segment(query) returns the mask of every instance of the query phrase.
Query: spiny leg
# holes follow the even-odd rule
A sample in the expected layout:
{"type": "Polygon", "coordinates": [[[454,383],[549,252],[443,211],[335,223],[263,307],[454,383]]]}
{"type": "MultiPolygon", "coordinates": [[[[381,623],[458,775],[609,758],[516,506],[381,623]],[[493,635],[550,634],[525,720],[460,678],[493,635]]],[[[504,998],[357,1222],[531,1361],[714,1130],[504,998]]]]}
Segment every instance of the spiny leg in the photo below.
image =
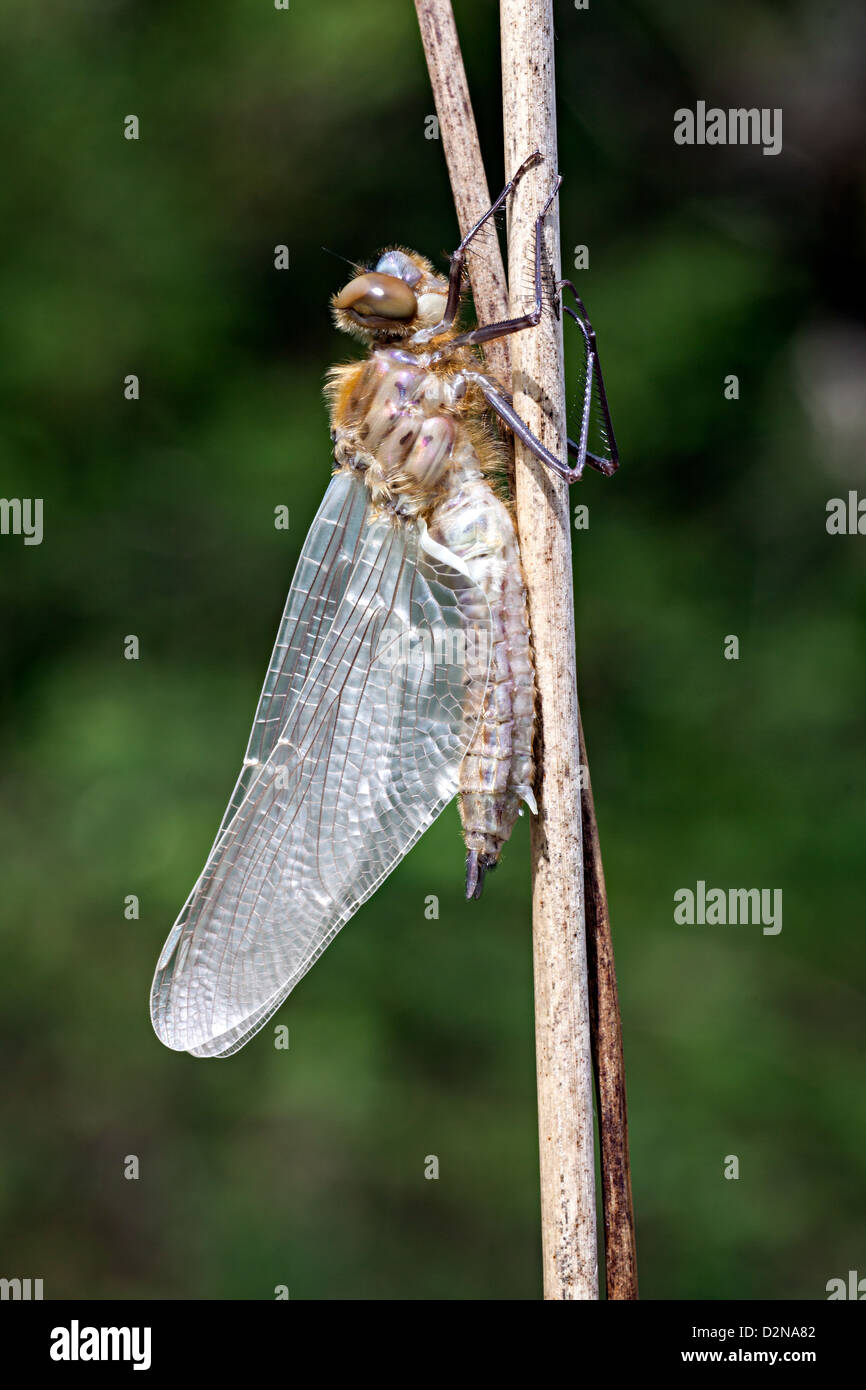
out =
{"type": "MultiPolygon", "coordinates": [[[[481,372],[465,371],[464,378],[477,384],[489,406],[534,456],[570,483],[580,479],[587,464],[606,476],[611,476],[620,465],[599,361],[595,334],[583,304],[572,282],[564,280],[556,283],[560,293],[557,308],[562,307],[579,325],[586,341],[587,357],[587,377],[580,443],[567,438],[568,453],[577,458],[576,466],[571,468],[550,451],[533,433],[514,409],[512,398],[500,385],[481,372]],[[593,374],[597,374],[597,386],[612,457],[607,460],[586,449],[593,374]],[[562,302],[561,292],[565,287],[571,291],[580,309],[580,315],[562,302]]],[[[520,317],[481,327],[457,337],[432,356],[435,361],[447,356],[451,349],[464,345],[475,345],[538,325],[543,307],[541,270],[543,221],[563,181],[559,174],[553,188],[535,223],[535,304],[530,312],[520,317]]],[[[471,237],[504,199],[510,190],[509,186],[461,246],[471,237]]],[[[532,156],[521,167],[511,186],[535,160],[537,156],[532,156]]],[[[478,869],[467,864],[467,882],[471,872],[474,881],[478,869]]]]}
{"type": "Polygon", "coordinates": [[[568,454],[579,458],[577,464],[573,469],[564,463],[545,446],[529,428],[514,407],[512,398],[493,380],[481,372],[466,371],[462,374],[467,380],[476,384],[492,410],[536,457],[569,483],[580,480],[587,464],[606,476],[612,476],[618,467],[618,460],[613,462],[600,458],[586,449],[584,440],[583,461],[580,461],[580,446],[574,440],[567,439],[568,454]]]}
{"type": "MultiPolygon", "coordinates": [[[[584,449],[584,466],[588,465],[606,477],[611,477],[619,470],[619,460],[606,460],[586,449],[584,449]]],[[[567,441],[567,451],[571,457],[579,459],[580,455],[580,445],[568,436],[567,441]]]]}
{"type": "Polygon", "coordinates": [[[605,389],[595,333],[583,303],[570,279],[557,282],[557,288],[560,294],[559,302],[563,310],[578,324],[584,337],[586,346],[586,382],[579,443],[568,438],[568,452],[577,459],[577,470],[582,473],[585,462],[606,476],[611,476],[618,470],[619,464],[618,452],[605,389]],[[592,393],[593,377],[595,381],[599,404],[603,414],[604,428],[611,455],[610,459],[604,459],[588,450],[587,443],[592,393]],[[578,306],[578,313],[563,302],[561,292],[565,289],[569,289],[578,306]]]}
{"type": "Polygon", "coordinates": [[[465,371],[464,377],[478,386],[487,402],[495,413],[512,431],[530,451],[537,458],[569,483],[581,478],[582,468],[572,469],[549,450],[532,432],[514,408],[511,398],[491,379],[481,372],[465,371]]]}
{"type": "Polygon", "coordinates": [[[511,400],[490,380],[485,378],[485,384],[481,385],[482,392],[492,409],[538,460],[544,463],[570,484],[581,479],[586,464],[605,476],[612,476],[618,469],[618,461],[612,463],[583,448],[581,461],[580,445],[567,437],[567,451],[570,456],[577,458],[578,462],[574,468],[570,468],[548,449],[529,428],[515,409],[511,400]]]}
{"type": "Polygon", "coordinates": [[[535,221],[534,274],[535,300],[532,310],[524,315],[482,326],[456,337],[434,356],[434,361],[440,356],[446,356],[452,349],[467,345],[478,345],[496,338],[507,336],[527,328],[537,326],[541,319],[543,309],[542,274],[543,222],[562,184],[562,176],[558,173],[551,193],[535,221]]]}
{"type": "Polygon", "coordinates": [[[442,320],[431,330],[424,330],[423,335],[418,335],[418,340],[423,341],[448,330],[454,322],[461,299],[463,273],[466,257],[466,251],[472,240],[504,204],[529,169],[543,158],[540,151],[536,150],[521,165],[494,202],[464,237],[451,258],[447,301],[442,320]]]}

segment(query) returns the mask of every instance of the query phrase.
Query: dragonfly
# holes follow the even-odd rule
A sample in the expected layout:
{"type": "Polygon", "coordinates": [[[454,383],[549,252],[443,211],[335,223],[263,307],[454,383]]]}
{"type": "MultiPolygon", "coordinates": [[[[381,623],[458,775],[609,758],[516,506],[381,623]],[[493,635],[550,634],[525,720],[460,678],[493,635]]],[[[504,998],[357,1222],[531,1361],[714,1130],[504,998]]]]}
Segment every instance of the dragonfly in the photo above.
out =
{"type": "Polygon", "coordinates": [[[534,813],[535,682],[526,594],[512,509],[496,485],[506,462],[497,419],[558,476],[576,482],[588,466],[610,477],[619,464],[594,332],[573,283],[558,282],[556,299],[582,330],[584,367],[580,431],[563,462],[530,432],[503,385],[486,372],[479,350],[485,342],[537,326],[543,313],[542,226],[562,182],[559,176],[534,224],[534,305],[521,316],[464,330],[459,323],[467,247],[540,157],[536,151],[520,168],[452,255],[447,277],[418,253],[394,245],[356,273],[331,302],[336,326],[364,343],[366,357],[332,368],[327,380],[333,450],[332,476],[302,549],[282,617],[241,770],[209,857],[162,949],[151,990],[151,1016],[157,1036],[170,1048],[202,1057],[229,1057],[262,1028],[344,925],[385,879],[444,808],[457,796],[466,850],[466,897],[478,899],[487,873],[494,869],[524,804],[534,813]]]}

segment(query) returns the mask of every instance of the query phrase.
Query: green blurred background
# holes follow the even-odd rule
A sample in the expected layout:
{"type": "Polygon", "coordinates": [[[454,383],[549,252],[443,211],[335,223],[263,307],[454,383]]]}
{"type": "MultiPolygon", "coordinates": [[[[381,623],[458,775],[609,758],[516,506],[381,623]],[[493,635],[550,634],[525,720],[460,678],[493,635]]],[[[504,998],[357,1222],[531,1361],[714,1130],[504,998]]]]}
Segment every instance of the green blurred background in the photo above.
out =
{"type": "MultiPolygon", "coordinates": [[[[329,440],[320,384],[328,364],[356,351],[331,328],[326,300],[347,273],[321,246],[362,258],[394,240],[442,257],[457,239],[441,145],[423,134],[432,103],[410,0],[293,0],[287,13],[259,0],[56,2],[0,14],[3,242],[0,264],[0,453],[3,495],[45,498],[43,545],[2,536],[2,893],[0,1275],[43,1278],[46,1297],[267,1298],[283,1283],[294,1298],[537,1299],[540,1289],[527,827],[522,823],[480,905],[465,905],[457,811],[452,807],[336,941],[277,1018],[290,1026],[291,1050],[275,1052],[269,1030],[227,1063],[170,1054],[151,1034],[146,1001],[156,954],[206,856],[236,774],[294,561],[329,475],[329,440]],[[141,400],[123,400],[126,374],[140,375],[141,400]],[[272,268],[277,243],[290,246],[291,270],[272,268]],[[277,504],[291,508],[289,535],[272,525],[277,504]],[[141,659],[123,660],[123,638],[138,634],[141,659]],[[139,1156],[140,1180],[123,1179],[124,1156],[139,1156]],[[424,1180],[425,1155],[439,1156],[440,1181],[424,1180]],[[141,121],[139,142],[122,138],[128,113],[141,121]],[[140,896],[140,920],[124,919],[126,895],[140,896]],[[424,919],[429,893],[440,896],[439,920],[424,919]]],[[[590,474],[573,499],[590,504],[590,530],[574,534],[581,692],[608,879],[624,1019],[642,1296],[824,1298],[827,1279],[866,1266],[864,1239],[863,932],[864,538],[826,534],[826,501],[861,485],[864,436],[863,220],[866,23],[858,6],[739,2],[719,8],[630,0],[578,10],[564,0],[557,7],[563,246],[589,245],[591,266],[578,277],[599,335],[624,468],[612,484],[590,474]],[[784,152],[674,146],[673,112],[696,103],[784,108],[784,152]],[[696,883],[784,890],[784,930],[675,925],[672,894],[696,883]],[[727,634],[740,636],[740,660],[722,658],[727,634]],[[739,1181],[722,1177],[727,1154],[740,1157],[739,1181]],[[724,399],[727,374],[739,375],[740,400],[724,399]]],[[[492,188],[502,182],[497,7],[456,5],[492,188]]]]}

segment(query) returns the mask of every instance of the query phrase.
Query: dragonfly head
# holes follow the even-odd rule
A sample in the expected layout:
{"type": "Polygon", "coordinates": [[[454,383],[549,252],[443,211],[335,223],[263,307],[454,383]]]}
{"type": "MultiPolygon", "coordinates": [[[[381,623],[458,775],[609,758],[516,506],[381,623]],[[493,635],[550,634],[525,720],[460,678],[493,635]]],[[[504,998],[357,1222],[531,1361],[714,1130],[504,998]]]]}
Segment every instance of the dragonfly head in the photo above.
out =
{"type": "Polygon", "coordinates": [[[337,327],[368,342],[376,340],[403,339],[421,329],[434,326],[441,320],[447,299],[447,283],[435,275],[429,262],[415,253],[399,248],[391,248],[382,253],[373,265],[350,281],[331,301],[337,327]]]}

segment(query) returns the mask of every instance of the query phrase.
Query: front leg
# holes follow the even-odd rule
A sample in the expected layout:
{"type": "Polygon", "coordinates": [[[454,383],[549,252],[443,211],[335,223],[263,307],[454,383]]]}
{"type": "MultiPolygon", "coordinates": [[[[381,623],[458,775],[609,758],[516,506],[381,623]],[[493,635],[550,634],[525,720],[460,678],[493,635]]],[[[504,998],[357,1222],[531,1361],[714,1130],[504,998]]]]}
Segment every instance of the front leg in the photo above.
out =
{"type": "Polygon", "coordinates": [[[557,175],[553,189],[536,220],[535,229],[534,273],[535,302],[532,309],[521,316],[482,326],[457,336],[433,354],[431,359],[434,363],[447,357],[453,350],[462,346],[477,345],[512,334],[527,328],[537,326],[541,319],[543,308],[542,277],[542,244],[544,219],[561,186],[563,176],[557,175]]]}
{"type": "Polygon", "coordinates": [[[463,278],[467,249],[473,239],[503,205],[528,170],[543,159],[541,152],[537,150],[524,161],[497,198],[465,236],[451,258],[446,306],[441,321],[432,328],[423,330],[414,335],[413,341],[420,343],[427,342],[451,328],[456,316],[462,294],[463,278]]]}

